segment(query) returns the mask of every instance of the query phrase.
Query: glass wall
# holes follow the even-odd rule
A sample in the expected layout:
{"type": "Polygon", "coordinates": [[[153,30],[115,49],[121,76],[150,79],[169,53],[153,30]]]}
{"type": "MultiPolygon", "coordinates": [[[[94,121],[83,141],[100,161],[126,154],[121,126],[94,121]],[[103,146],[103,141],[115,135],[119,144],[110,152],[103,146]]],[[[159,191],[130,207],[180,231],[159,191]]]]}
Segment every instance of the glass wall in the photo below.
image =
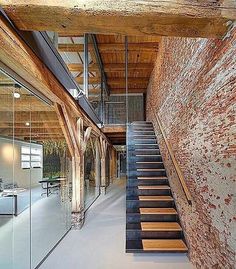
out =
{"type": "Polygon", "coordinates": [[[95,35],[89,34],[85,35],[71,36],[61,36],[56,33],[52,32],[47,32],[48,35],[64,61],[68,68],[77,85],[77,89],[69,89],[72,96],[76,99],[80,98],[82,93],[86,96],[91,106],[94,110],[98,118],[102,122],[104,117],[103,112],[104,103],[107,99],[107,90],[105,86],[104,79],[99,63],[99,57],[98,46],[96,46],[96,39],[95,35]],[[87,78],[87,83],[85,83],[85,75],[87,78]]]}
{"type": "MultiPolygon", "coordinates": [[[[110,95],[108,99],[105,101],[104,118],[104,124],[126,124],[126,96],[124,95],[110,95]]],[[[128,96],[129,120],[128,118],[129,122],[130,123],[134,121],[143,121],[144,119],[144,101],[143,94],[136,94],[134,95],[130,95],[128,96]]]]}
{"type": "Polygon", "coordinates": [[[65,139],[62,134],[56,112],[53,107],[49,105],[13,80],[2,72],[0,72],[0,101],[1,105],[0,110],[0,268],[7,269],[30,269],[35,268],[71,227],[71,163],[65,139]]]}
{"type": "Polygon", "coordinates": [[[99,153],[96,150],[95,138],[90,138],[87,144],[87,145],[84,157],[84,176],[85,184],[84,182],[85,194],[85,209],[87,209],[94,201],[98,196],[100,193],[100,173],[101,167],[100,169],[101,164],[99,156],[95,155],[99,153]]]}

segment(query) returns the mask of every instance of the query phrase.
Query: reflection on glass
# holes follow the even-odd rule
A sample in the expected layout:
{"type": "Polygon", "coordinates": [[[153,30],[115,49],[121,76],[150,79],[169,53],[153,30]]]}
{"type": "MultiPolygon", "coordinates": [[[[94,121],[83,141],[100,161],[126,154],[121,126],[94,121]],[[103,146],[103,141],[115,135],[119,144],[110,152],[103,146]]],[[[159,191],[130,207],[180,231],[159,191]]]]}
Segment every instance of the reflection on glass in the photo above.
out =
{"type": "Polygon", "coordinates": [[[85,40],[84,35],[78,36],[74,36],[66,37],[58,35],[52,32],[46,32],[54,44],[68,68],[77,84],[78,88],[69,90],[72,96],[76,99],[79,97],[79,93],[81,90],[85,95],[84,82],[84,70],[85,56],[88,61],[88,99],[98,117],[102,122],[103,118],[102,109],[104,101],[107,99],[107,94],[103,80],[100,67],[98,63],[98,57],[96,53],[94,41],[92,35],[88,34],[88,53],[89,54],[85,55],[85,46],[84,48],[85,40]]]}
{"type": "Polygon", "coordinates": [[[92,204],[99,194],[99,184],[98,179],[99,181],[99,175],[96,176],[96,170],[97,168],[98,173],[100,168],[95,165],[100,166],[100,163],[98,159],[98,156],[96,156],[96,149],[95,140],[91,137],[88,142],[84,157],[84,169],[85,169],[84,173],[85,185],[84,183],[85,189],[85,209],[86,209],[92,204]]]}
{"type": "MultiPolygon", "coordinates": [[[[13,114],[14,98],[14,88],[9,86],[6,83],[5,86],[0,88],[1,100],[1,104],[2,110],[0,113],[0,122],[1,126],[0,133],[1,138],[0,139],[0,268],[12,269],[13,267],[13,225],[13,202],[12,198],[4,194],[4,190],[9,188],[13,186],[14,173],[13,168],[14,157],[13,152],[14,146],[13,135],[12,137],[13,130],[14,112],[13,114]],[[11,131],[12,134],[7,138],[4,132],[6,127],[8,127],[9,135],[11,131]]],[[[4,82],[9,82],[8,78],[1,74],[0,75],[0,80],[4,82]]]]}
{"type": "Polygon", "coordinates": [[[53,108],[35,96],[30,92],[2,73],[0,73],[0,101],[1,105],[0,116],[0,238],[0,268],[9,269],[34,269],[40,262],[70,228],[71,202],[70,193],[71,163],[66,144],[65,139],[62,134],[56,113],[53,108]]]}

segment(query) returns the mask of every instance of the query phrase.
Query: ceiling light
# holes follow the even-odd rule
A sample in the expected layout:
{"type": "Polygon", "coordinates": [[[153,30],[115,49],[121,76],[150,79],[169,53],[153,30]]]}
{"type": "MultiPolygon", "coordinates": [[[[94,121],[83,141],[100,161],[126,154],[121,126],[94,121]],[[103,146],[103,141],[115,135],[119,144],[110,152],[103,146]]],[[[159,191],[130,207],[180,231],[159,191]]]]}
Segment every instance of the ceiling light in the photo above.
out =
{"type": "Polygon", "coordinates": [[[20,98],[21,94],[20,96],[20,93],[16,92],[13,94],[14,98],[18,98],[16,99],[20,98]]]}
{"type": "Polygon", "coordinates": [[[28,122],[25,123],[26,126],[30,126],[30,123],[28,122]]]}

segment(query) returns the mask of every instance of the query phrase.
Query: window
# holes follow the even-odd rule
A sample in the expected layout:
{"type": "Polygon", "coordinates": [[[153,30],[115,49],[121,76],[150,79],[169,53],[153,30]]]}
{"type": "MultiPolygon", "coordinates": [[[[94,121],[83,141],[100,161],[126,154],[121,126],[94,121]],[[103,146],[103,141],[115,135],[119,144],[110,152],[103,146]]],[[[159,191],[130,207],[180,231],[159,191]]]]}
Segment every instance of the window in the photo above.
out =
{"type": "Polygon", "coordinates": [[[37,168],[41,168],[42,166],[42,150],[43,149],[30,146],[22,146],[21,149],[21,168],[24,169],[37,168]]]}

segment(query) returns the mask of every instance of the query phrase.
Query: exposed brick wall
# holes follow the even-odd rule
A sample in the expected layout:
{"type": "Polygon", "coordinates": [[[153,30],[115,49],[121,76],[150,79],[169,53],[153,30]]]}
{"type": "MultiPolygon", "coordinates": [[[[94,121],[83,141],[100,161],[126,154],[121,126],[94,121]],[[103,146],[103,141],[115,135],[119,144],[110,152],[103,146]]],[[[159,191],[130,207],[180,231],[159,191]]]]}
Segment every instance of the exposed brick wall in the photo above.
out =
{"type": "Polygon", "coordinates": [[[147,98],[147,118],[154,122],[165,164],[170,181],[181,217],[181,221],[185,231],[190,250],[190,259],[197,268],[234,268],[236,243],[235,242],[235,227],[236,219],[235,215],[236,201],[234,196],[236,188],[236,122],[235,118],[236,114],[236,30],[235,28],[225,40],[217,40],[177,38],[163,38],[160,44],[160,51],[149,84],[147,98]],[[159,132],[151,106],[154,108],[154,113],[158,113],[164,127],[165,132],[184,175],[188,187],[193,198],[193,205],[189,206],[186,200],[174,168],[169,156],[162,137],[159,132]]]}

